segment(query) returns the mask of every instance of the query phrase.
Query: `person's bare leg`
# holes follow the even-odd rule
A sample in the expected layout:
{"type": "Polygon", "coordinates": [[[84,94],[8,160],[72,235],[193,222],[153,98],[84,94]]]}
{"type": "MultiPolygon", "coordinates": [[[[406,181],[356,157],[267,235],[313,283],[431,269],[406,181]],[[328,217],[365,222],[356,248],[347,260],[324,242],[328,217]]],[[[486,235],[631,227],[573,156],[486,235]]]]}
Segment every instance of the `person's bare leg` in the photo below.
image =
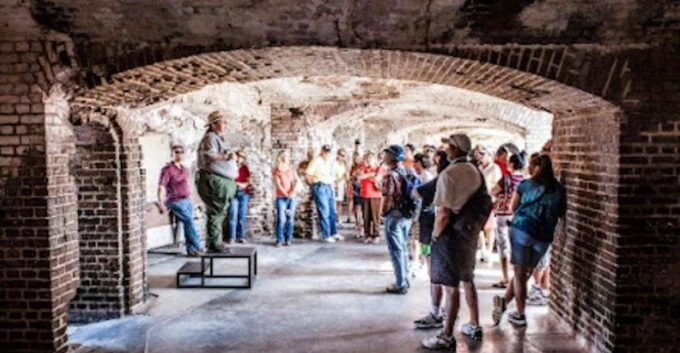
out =
{"type": "Polygon", "coordinates": [[[460,295],[458,287],[452,287],[444,286],[443,290],[445,294],[446,300],[446,316],[443,327],[442,331],[444,335],[449,337],[453,336],[455,321],[457,317],[459,308],[459,303],[460,295]]]}
{"type": "Polygon", "coordinates": [[[479,326],[479,317],[478,296],[475,284],[471,281],[472,282],[463,282],[466,301],[470,312],[470,323],[474,326],[479,326]]]}
{"type": "Polygon", "coordinates": [[[523,316],[525,312],[526,294],[527,281],[530,275],[533,270],[525,267],[514,265],[515,274],[514,283],[516,300],[517,312],[523,316]]]}
{"type": "Polygon", "coordinates": [[[509,282],[508,265],[508,259],[504,257],[500,257],[500,262],[502,273],[503,281],[508,284],[511,282],[509,282]]]}
{"type": "Polygon", "coordinates": [[[510,303],[514,298],[515,300],[515,295],[514,284],[515,278],[513,277],[509,282],[504,295],[504,298],[506,305],[510,303]]]}
{"type": "Polygon", "coordinates": [[[540,284],[541,288],[547,291],[551,290],[550,289],[550,277],[551,273],[550,272],[550,266],[549,264],[543,269],[543,273],[540,284]]]}
{"type": "Polygon", "coordinates": [[[432,306],[431,311],[434,316],[439,317],[442,306],[443,292],[442,285],[431,283],[430,288],[431,302],[432,306]]]}

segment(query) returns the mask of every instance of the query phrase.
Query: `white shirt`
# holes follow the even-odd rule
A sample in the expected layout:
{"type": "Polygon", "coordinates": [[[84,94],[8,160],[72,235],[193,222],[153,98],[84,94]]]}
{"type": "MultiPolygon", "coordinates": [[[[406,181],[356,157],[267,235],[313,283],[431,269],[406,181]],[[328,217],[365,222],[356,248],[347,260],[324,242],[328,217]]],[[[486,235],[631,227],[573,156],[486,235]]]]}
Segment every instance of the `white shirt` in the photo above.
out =
{"type": "Polygon", "coordinates": [[[476,167],[470,163],[466,162],[460,162],[461,158],[453,162],[439,175],[433,205],[437,207],[444,207],[451,210],[454,213],[458,213],[465,204],[471,195],[480,187],[482,180],[481,176],[476,167]]]}

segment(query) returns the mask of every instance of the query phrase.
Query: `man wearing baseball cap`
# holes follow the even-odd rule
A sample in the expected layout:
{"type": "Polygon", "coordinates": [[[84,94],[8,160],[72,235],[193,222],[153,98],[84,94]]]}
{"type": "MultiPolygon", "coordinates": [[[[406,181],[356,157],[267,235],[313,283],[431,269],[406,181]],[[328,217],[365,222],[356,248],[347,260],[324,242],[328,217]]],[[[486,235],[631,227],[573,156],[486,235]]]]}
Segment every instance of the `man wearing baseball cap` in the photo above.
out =
{"type": "Polygon", "coordinates": [[[466,134],[455,134],[441,141],[447,145],[446,151],[452,163],[439,175],[433,204],[436,208],[435,225],[432,233],[431,280],[434,285],[442,285],[446,303],[454,303],[448,306],[442,330],[438,335],[421,341],[424,347],[430,349],[450,349],[456,345],[453,333],[459,305],[459,283],[463,281],[470,311],[471,322],[461,327],[462,333],[475,339],[481,339],[482,331],[479,325],[479,316],[477,302],[477,293],[473,283],[477,241],[482,225],[477,222],[468,222],[470,212],[469,201],[478,202],[477,193],[487,193],[481,173],[468,159],[472,143],[466,134]]]}
{"type": "Polygon", "coordinates": [[[398,206],[397,202],[402,195],[402,185],[407,177],[417,178],[412,170],[404,167],[405,152],[403,147],[399,145],[392,145],[383,151],[383,161],[389,170],[383,178],[383,187],[382,192],[383,196],[382,213],[384,220],[384,232],[395,275],[395,283],[386,288],[387,293],[400,294],[406,294],[410,286],[408,280],[409,267],[408,236],[411,224],[411,216],[404,215],[398,206]]]}
{"type": "Polygon", "coordinates": [[[222,241],[222,227],[230,201],[234,198],[236,191],[235,179],[238,175],[238,168],[235,160],[235,156],[221,135],[224,133],[227,121],[221,112],[215,111],[208,115],[206,124],[208,128],[199,145],[197,162],[199,170],[196,183],[198,192],[206,207],[207,221],[207,252],[221,252],[224,248],[222,241]]]}

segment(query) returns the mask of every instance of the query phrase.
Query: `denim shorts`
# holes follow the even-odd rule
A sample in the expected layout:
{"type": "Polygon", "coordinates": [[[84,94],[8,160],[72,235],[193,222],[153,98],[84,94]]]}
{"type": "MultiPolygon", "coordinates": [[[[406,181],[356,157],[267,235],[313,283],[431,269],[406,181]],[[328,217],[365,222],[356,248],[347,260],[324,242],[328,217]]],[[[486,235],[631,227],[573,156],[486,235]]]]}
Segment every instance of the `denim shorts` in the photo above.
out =
{"type": "Polygon", "coordinates": [[[511,259],[512,264],[529,268],[535,268],[550,246],[550,243],[537,240],[524,231],[510,226],[511,259]]]}

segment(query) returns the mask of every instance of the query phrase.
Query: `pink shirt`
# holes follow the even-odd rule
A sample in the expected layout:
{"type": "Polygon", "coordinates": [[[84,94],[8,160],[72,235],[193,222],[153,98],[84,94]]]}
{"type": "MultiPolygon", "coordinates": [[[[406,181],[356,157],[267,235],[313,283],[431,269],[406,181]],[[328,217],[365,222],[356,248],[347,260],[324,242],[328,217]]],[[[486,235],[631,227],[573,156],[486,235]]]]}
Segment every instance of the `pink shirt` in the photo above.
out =
{"type": "Polygon", "coordinates": [[[275,168],[273,173],[275,177],[283,188],[283,190],[276,188],[276,195],[278,198],[287,197],[286,193],[290,192],[295,180],[294,169],[290,167],[286,170],[280,170],[275,168]]]}
{"type": "Polygon", "coordinates": [[[166,202],[171,203],[190,197],[190,189],[188,183],[188,173],[184,166],[177,167],[172,161],[163,167],[160,174],[159,185],[165,188],[166,192],[166,202]]]}

